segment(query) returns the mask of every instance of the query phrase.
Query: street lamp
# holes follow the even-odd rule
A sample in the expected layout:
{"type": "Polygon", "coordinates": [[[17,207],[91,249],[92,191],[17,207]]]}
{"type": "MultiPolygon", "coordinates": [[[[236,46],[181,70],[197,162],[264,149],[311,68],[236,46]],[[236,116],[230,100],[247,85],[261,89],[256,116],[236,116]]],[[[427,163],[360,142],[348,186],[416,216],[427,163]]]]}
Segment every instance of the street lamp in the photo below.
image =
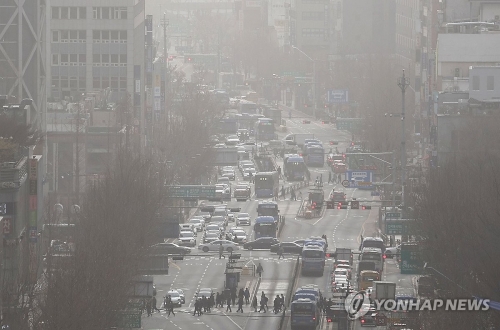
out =
{"type": "Polygon", "coordinates": [[[402,94],[402,110],[401,114],[402,130],[401,153],[401,164],[402,170],[401,174],[402,196],[401,195],[402,201],[402,217],[405,210],[405,193],[404,188],[405,184],[406,164],[406,152],[405,129],[405,92],[407,88],[410,84],[409,79],[405,77],[405,70],[403,69],[402,77],[398,78],[398,86],[400,87],[402,94]]]}
{"type": "Polygon", "coordinates": [[[298,51],[311,61],[312,61],[313,65],[313,77],[312,81],[313,85],[312,93],[313,97],[313,116],[315,119],[316,115],[317,102],[316,97],[316,61],[296,46],[292,45],[291,47],[296,50],[298,51]]]}

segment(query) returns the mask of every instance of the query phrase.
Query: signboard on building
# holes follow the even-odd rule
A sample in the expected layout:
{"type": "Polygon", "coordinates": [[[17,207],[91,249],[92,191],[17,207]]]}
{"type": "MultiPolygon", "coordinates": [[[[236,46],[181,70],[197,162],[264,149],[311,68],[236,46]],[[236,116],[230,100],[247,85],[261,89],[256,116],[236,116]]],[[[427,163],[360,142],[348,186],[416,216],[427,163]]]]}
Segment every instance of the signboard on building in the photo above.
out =
{"type": "Polygon", "coordinates": [[[348,103],[349,101],[349,95],[348,90],[329,90],[327,96],[328,103],[335,104],[341,104],[348,103]]]}
{"type": "Polygon", "coordinates": [[[366,189],[371,189],[373,186],[372,181],[373,183],[373,173],[374,172],[370,171],[349,170],[345,173],[347,174],[347,179],[350,183],[349,187],[353,188],[366,189]]]}

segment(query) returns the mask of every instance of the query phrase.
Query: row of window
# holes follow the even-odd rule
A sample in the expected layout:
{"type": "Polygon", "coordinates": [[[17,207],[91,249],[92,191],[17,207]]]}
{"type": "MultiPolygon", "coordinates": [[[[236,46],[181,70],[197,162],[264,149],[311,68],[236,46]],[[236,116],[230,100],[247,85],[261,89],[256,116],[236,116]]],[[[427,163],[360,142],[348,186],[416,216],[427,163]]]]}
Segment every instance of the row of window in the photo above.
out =
{"type": "Polygon", "coordinates": [[[93,7],[93,19],[127,19],[127,8],[125,7],[93,7]]]}
{"type": "MultiPolygon", "coordinates": [[[[51,84],[53,89],[64,88],[70,88],[75,90],[86,89],[86,81],[85,77],[76,77],[56,76],[52,76],[51,84]]],[[[126,77],[114,77],[93,77],[93,89],[104,89],[110,87],[121,91],[125,91],[127,86],[127,81],[126,77]]]]}
{"type": "MultiPolygon", "coordinates": [[[[471,89],[475,91],[479,91],[481,86],[481,77],[479,76],[473,76],[472,79],[472,87],[471,89]]],[[[486,79],[486,90],[489,91],[494,91],[494,76],[487,76],[486,79]]]]}
{"type": "MultiPolygon", "coordinates": [[[[93,30],[93,42],[98,43],[127,43],[127,30],[93,30]]],[[[52,30],[52,42],[71,43],[85,43],[87,36],[86,30],[52,30]]]]}
{"type": "Polygon", "coordinates": [[[413,39],[400,34],[396,34],[396,43],[399,45],[401,45],[406,48],[415,48],[416,44],[415,45],[415,40],[413,39]]]}
{"type": "Polygon", "coordinates": [[[325,29],[315,28],[305,28],[303,29],[302,30],[302,37],[305,38],[315,38],[313,39],[323,38],[326,36],[326,32],[325,29]]]}
{"type": "MultiPolygon", "coordinates": [[[[127,54],[93,54],[93,66],[127,66],[127,54]]],[[[86,59],[87,61],[86,54],[52,54],[52,65],[56,66],[59,65],[87,65],[86,59]]]]}
{"type": "Polygon", "coordinates": [[[319,20],[323,20],[325,15],[323,12],[302,12],[302,20],[315,20],[313,21],[319,20]]]}
{"type": "MultiPolygon", "coordinates": [[[[52,19],[87,19],[86,7],[60,7],[54,6],[51,9],[52,16],[51,14],[52,19]]],[[[92,7],[93,13],[93,19],[127,19],[128,16],[127,11],[127,7],[92,7]]]]}
{"type": "Polygon", "coordinates": [[[52,7],[51,9],[52,15],[52,19],[85,19],[87,18],[86,11],[86,7],[52,7]]]}

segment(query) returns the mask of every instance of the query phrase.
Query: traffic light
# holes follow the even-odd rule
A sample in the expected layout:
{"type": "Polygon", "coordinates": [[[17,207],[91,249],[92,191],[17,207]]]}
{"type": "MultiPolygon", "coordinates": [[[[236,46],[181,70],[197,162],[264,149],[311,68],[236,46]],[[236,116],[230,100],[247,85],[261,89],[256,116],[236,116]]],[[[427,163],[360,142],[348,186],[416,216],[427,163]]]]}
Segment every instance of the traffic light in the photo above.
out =
{"type": "Polygon", "coordinates": [[[351,209],[359,209],[359,201],[351,201],[351,209]]]}
{"type": "Polygon", "coordinates": [[[172,256],[172,260],[176,261],[183,260],[184,258],[184,256],[172,256]]]}
{"type": "Polygon", "coordinates": [[[315,209],[317,204],[315,203],[317,202],[313,202],[311,206],[312,209],[315,209]]]}
{"type": "Polygon", "coordinates": [[[371,210],[372,207],[369,205],[362,205],[362,209],[365,210],[371,210]]]}

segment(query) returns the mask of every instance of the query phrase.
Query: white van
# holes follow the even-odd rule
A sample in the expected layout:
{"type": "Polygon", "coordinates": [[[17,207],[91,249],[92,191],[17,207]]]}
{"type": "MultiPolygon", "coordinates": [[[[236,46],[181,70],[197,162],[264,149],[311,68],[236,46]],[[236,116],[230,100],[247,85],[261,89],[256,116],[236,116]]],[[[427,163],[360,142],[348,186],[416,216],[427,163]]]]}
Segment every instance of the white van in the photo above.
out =
{"type": "Polygon", "coordinates": [[[221,183],[222,185],[222,183],[226,184],[230,187],[231,186],[230,181],[228,177],[221,177],[223,176],[219,177],[217,180],[217,183],[221,183]]]}

